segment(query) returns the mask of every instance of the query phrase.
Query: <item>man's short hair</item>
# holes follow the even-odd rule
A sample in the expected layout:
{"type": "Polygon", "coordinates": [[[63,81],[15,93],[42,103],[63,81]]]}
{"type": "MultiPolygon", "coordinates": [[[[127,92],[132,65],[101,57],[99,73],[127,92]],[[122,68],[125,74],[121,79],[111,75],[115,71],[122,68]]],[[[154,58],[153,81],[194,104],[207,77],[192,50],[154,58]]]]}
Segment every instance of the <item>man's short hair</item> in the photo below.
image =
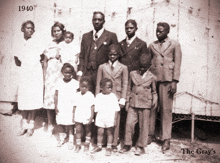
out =
{"type": "Polygon", "coordinates": [[[104,22],[105,20],[105,15],[100,11],[95,11],[94,13],[93,11],[93,16],[97,14],[101,14],[103,18],[104,22]]]}
{"type": "Polygon", "coordinates": [[[134,19],[130,19],[125,22],[125,26],[129,24],[130,23],[134,25],[136,29],[137,27],[137,23],[134,19]]]}

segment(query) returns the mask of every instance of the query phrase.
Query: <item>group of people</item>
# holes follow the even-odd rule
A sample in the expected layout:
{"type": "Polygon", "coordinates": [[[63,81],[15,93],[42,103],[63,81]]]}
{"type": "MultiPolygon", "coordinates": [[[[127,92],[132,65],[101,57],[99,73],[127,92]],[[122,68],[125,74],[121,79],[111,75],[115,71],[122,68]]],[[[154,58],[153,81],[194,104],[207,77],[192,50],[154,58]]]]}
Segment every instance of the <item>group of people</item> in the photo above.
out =
{"type": "Polygon", "coordinates": [[[150,44],[148,48],[146,42],[138,38],[135,34],[138,28],[135,20],[131,19],[126,21],[125,26],[126,38],[119,43],[116,34],[105,29],[104,30],[105,16],[102,12],[94,12],[92,20],[94,29],[82,36],[81,45],[81,49],[72,43],[74,36],[73,32],[66,31],[62,23],[56,22],[51,29],[51,35],[54,39],[47,49],[42,50],[32,36],[34,32],[34,23],[31,21],[27,21],[22,24],[21,30],[24,35],[24,41],[21,46],[22,51],[14,56],[16,65],[20,67],[20,77],[18,97],[18,107],[22,114],[22,127],[19,135],[27,134],[27,136],[33,135],[34,129],[34,122],[37,109],[42,108],[47,109],[48,129],[48,133],[52,134],[55,119],[59,130],[59,140],[57,146],[59,147],[64,144],[68,134],[69,140],[68,148],[73,149],[75,143],[75,153],[81,150],[82,142],[85,138],[84,147],[84,152],[88,152],[91,142],[94,148],[89,152],[94,153],[101,151],[103,145],[106,145],[106,155],[109,156],[112,152],[118,152],[117,146],[120,142],[124,144],[119,153],[127,153],[132,147],[132,141],[135,131],[135,124],[139,122],[139,136],[135,146],[135,155],[140,155],[145,153],[145,147],[153,141],[155,137],[155,127],[157,112],[160,112],[160,120],[161,124],[160,133],[160,138],[163,142],[162,149],[163,152],[170,148],[170,143],[172,127],[172,114],[173,96],[176,92],[177,84],[179,80],[182,55],[180,45],[177,41],[172,40],[168,36],[170,28],[168,23],[161,22],[157,24],[156,35],[158,40],[150,44]],[[107,140],[105,140],[105,131],[107,136],[107,140]],[[56,119],[53,115],[55,111],[56,119]]]}

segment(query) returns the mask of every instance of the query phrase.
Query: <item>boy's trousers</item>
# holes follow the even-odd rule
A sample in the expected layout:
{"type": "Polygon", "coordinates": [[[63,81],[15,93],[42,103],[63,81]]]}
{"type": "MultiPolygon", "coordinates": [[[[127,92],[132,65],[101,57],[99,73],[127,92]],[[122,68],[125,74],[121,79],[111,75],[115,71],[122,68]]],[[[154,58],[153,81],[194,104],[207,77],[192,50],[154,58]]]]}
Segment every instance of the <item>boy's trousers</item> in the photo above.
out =
{"type": "Polygon", "coordinates": [[[132,140],[134,133],[135,129],[135,125],[138,121],[139,123],[139,136],[138,140],[136,144],[136,146],[141,147],[146,147],[148,143],[148,134],[150,122],[149,117],[150,119],[150,113],[151,111],[149,107],[149,109],[143,108],[136,108],[130,107],[128,110],[127,118],[126,122],[125,139],[125,145],[132,145],[132,140]]]}

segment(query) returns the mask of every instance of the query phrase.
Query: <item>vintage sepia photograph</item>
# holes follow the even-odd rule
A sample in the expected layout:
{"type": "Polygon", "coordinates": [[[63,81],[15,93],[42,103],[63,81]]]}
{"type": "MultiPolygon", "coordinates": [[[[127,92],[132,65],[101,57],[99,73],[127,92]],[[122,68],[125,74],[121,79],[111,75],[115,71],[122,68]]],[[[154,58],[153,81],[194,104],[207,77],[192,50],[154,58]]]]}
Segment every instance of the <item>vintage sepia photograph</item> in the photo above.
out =
{"type": "Polygon", "coordinates": [[[220,163],[220,61],[220,17],[220,0],[46,0],[0,0],[0,144],[0,163],[80,163],[89,162],[112,163],[170,163],[174,162],[183,163],[220,163]]]}

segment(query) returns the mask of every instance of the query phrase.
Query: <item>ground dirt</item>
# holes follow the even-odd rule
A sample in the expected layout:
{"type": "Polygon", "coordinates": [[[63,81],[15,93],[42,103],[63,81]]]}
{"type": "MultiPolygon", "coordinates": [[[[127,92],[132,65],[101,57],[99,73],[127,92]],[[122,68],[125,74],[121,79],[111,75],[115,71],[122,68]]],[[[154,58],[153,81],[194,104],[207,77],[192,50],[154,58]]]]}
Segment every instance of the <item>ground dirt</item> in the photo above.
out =
{"type": "MultiPolygon", "coordinates": [[[[146,154],[139,156],[134,156],[134,148],[132,148],[130,152],[126,154],[114,153],[110,156],[105,156],[105,148],[100,152],[93,155],[83,153],[83,149],[77,154],[72,150],[68,150],[66,143],[61,147],[56,147],[57,141],[56,136],[49,137],[43,126],[44,121],[42,117],[38,115],[36,119],[37,123],[35,125],[35,131],[33,137],[19,136],[15,136],[19,132],[21,116],[17,113],[15,115],[9,116],[0,115],[0,163],[62,163],[95,162],[110,163],[119,162],[126,163],[135,162],[139,163],[141,162],[145,163],[148,162],[156,163],[181,162],[216,163],[220,163],[220,149],[219,132],[212,134],[209,130],[206,141],[201,141],[197,140],[193,143],[190,142],[190,130],[183,127],[184,131],[180,131],[176,132],[175,129],[172,134],[171,145],[171,149],[164,154],[162,154],[161,149],[161,144],[158,142],[154,142],[149,145],[146,149],[146,154]]],[[[119,147],[120,150],[120,144],[119,147]]]]}

